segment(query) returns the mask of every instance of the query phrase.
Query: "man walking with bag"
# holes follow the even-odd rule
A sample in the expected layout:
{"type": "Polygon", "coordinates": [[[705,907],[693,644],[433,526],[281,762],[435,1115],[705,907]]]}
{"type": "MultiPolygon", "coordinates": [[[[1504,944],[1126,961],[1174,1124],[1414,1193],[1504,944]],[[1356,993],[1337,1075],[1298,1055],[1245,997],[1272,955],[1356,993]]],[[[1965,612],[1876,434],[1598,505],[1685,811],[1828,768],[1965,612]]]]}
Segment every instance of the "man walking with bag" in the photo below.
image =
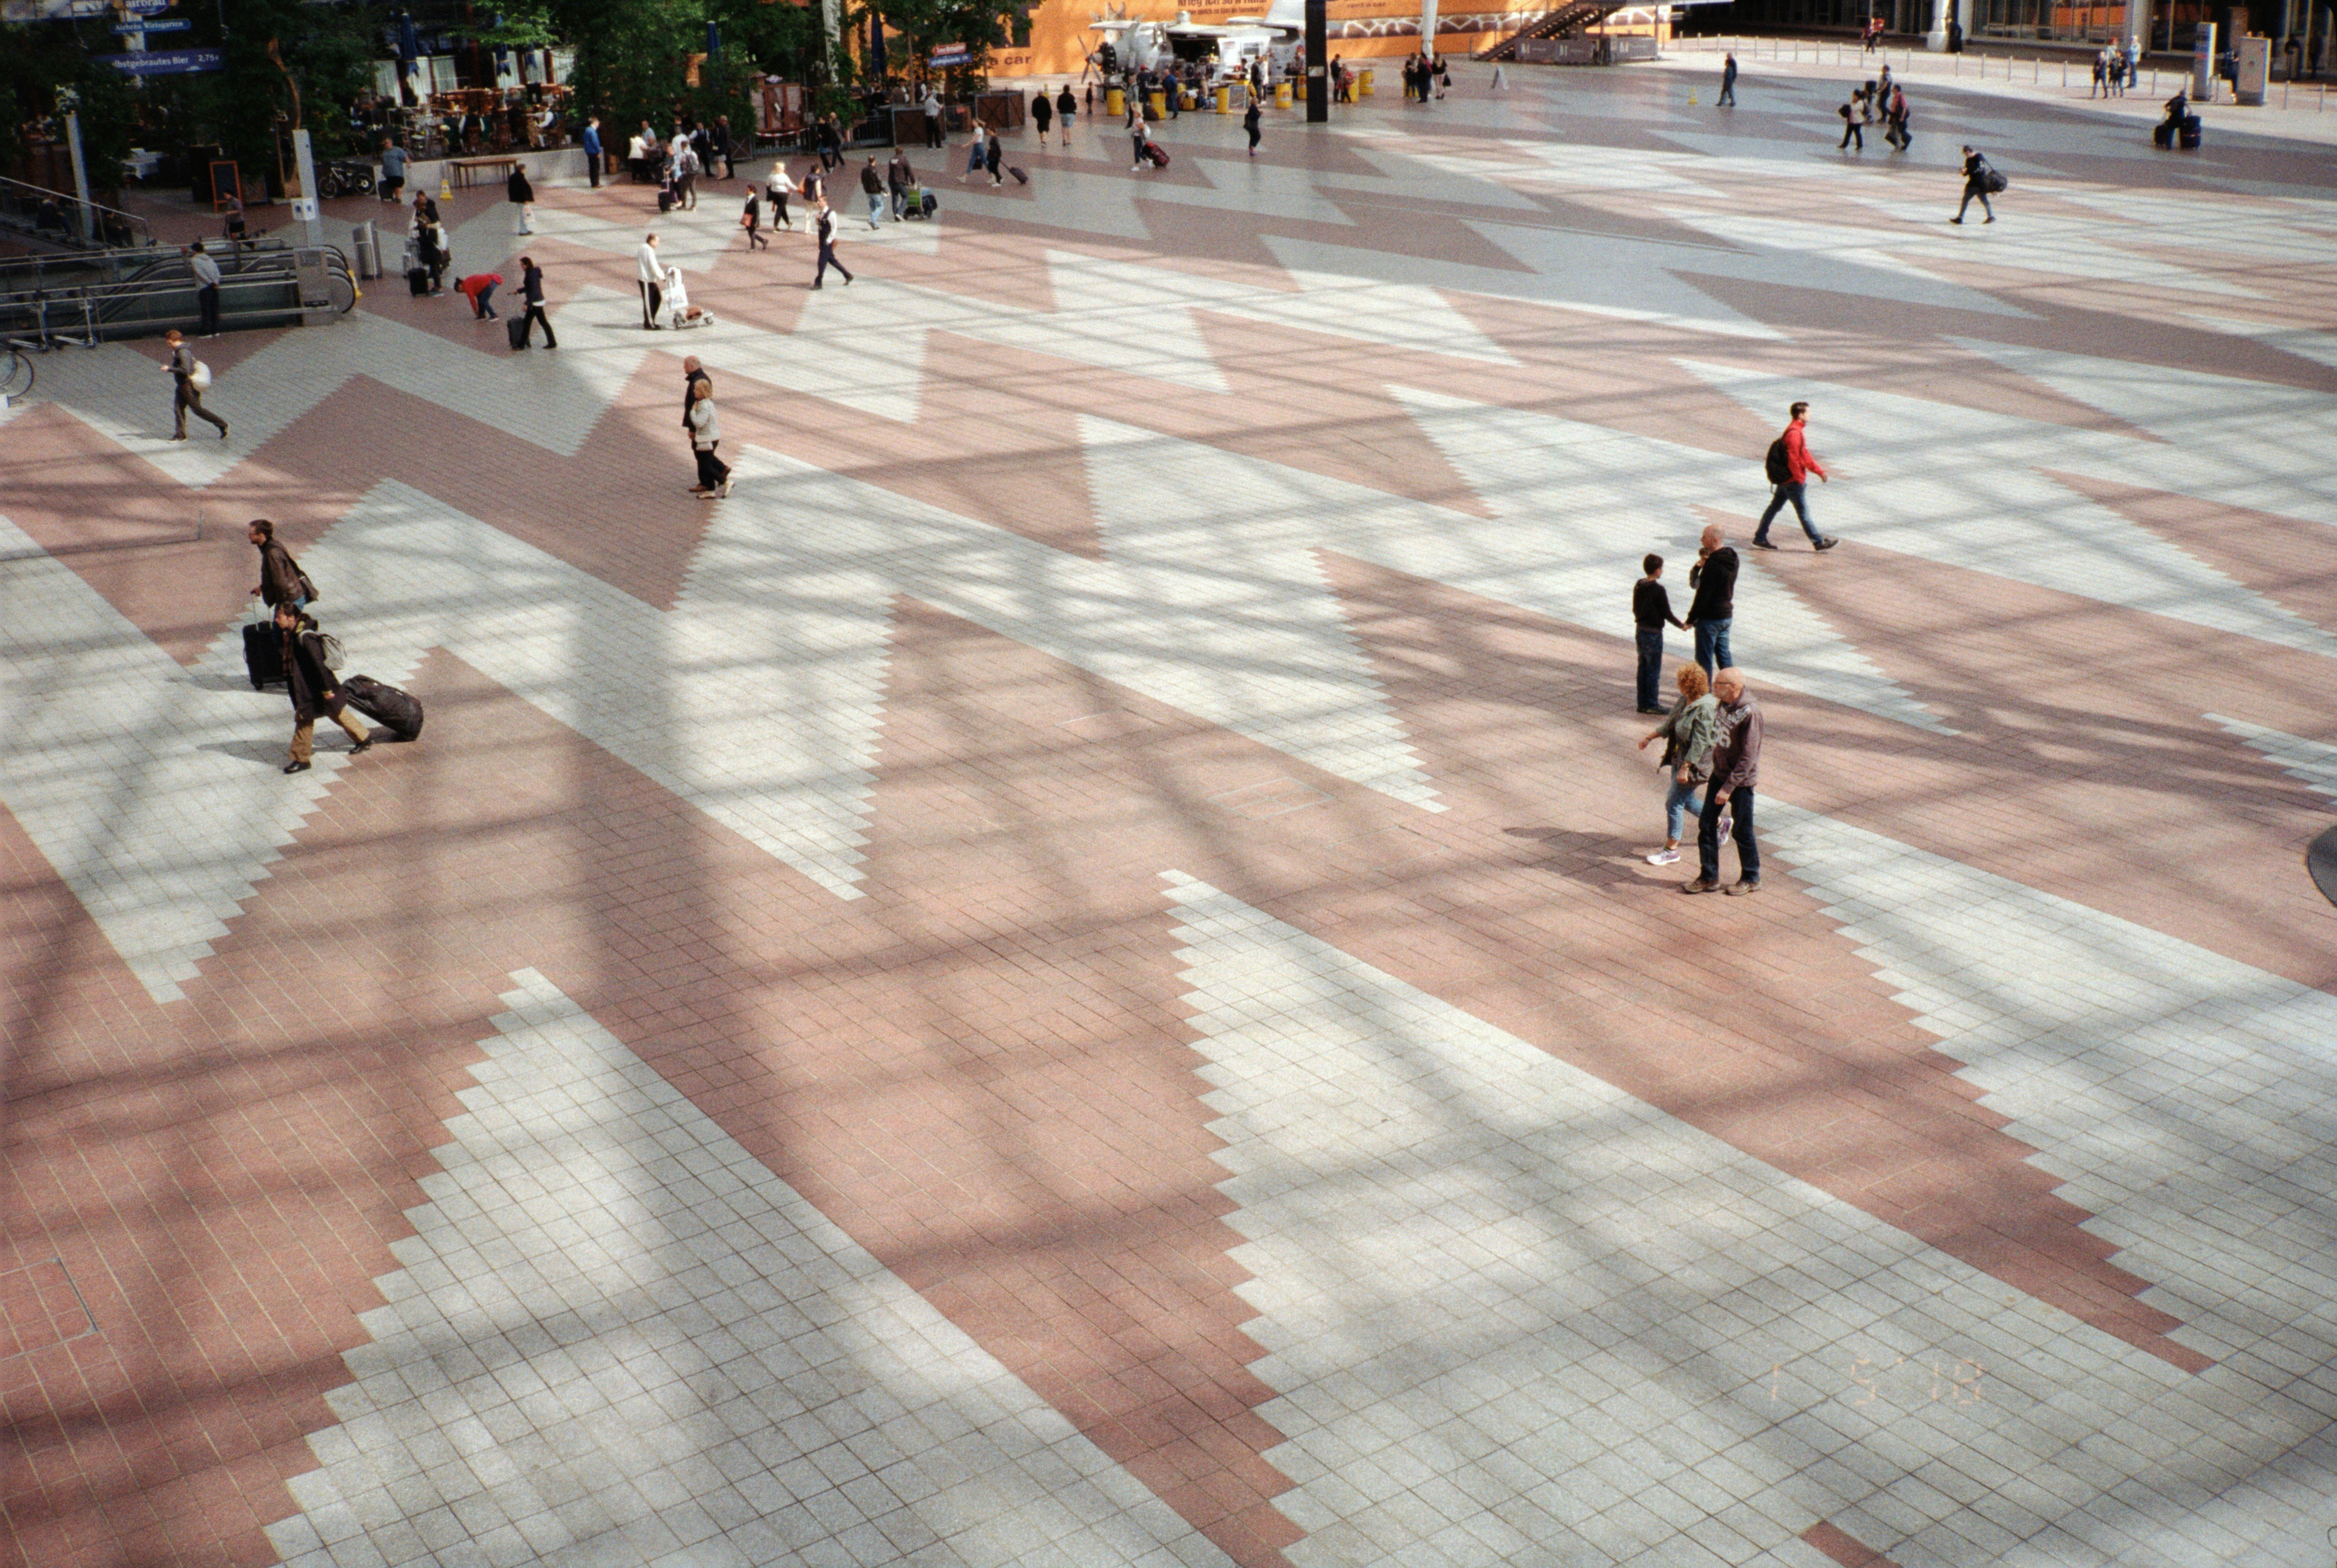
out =
{"type": "Polygon", "coordinates": [[[174,328],[165,334],[165,342],[171,353],[166,368],[174,379],[174,432],[171,441],[186,440],[186,416],[191,410],[196,416],[215,425],[223,441],[228,436],[228,422],[202,407],[201,394],[210,383],[210,372],[185,344],[182,334],[174,328]]]}
{"type": "Polygon", "coordinates": [[[533,328],[540,323],[543,328],[546,348],[556,348],[557,345],[548,316],[545,312],[542,269],[533,262],[532,257],[523,255],[520,260],[523,275],[521,286],[524,305],[524,313],[516,347],[523,349],[530,347],[533,328]]]}
{"type": "Polygon", "coordinates": [[[1805,502],[1805,481],[1812,473],[1825,483],[1830,475],[1806,446],[1805,426],[1809,404],[1796,401],[1789,408],[1790,423],[1769,450],[1766,473],[1773,485],[1773,497],[1758,522],[1752,542],[1755,547],[1772,550],[1778,548],[1766,537],[1772,521],[1790,502],[1814,550],[1825,552],[1839,542],[1832,537],[1820,535],[1811,520],[1805,502]]]}
{"type": "Polygon", "coordinates": [[[312,766],[313,729],[318,716],[330,718],[352,738],[351,754],[361,752],[370,747],[370,731],[348,714],[327,655],[324,638],[315,622],[288,602],[277,604],[274,619],[283,647],[283,669],[296,722],[288,760],[281,770],[288,775],[307,770],[312,766]]]}

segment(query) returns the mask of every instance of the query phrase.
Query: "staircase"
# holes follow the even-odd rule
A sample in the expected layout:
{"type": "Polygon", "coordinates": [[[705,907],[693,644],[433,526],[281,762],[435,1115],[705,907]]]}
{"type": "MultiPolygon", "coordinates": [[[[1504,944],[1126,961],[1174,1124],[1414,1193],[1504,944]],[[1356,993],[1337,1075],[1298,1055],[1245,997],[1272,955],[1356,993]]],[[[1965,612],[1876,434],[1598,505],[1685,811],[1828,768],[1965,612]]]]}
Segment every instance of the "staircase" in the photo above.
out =
{"type": "Polygon", "coordinates": [[[1618,0],[1569,0],[1475,56],[1480,60],[1510,61],[1517,58],[1518,46],[1524,42],[1569,36],[1626,7],[1618,0]]]}

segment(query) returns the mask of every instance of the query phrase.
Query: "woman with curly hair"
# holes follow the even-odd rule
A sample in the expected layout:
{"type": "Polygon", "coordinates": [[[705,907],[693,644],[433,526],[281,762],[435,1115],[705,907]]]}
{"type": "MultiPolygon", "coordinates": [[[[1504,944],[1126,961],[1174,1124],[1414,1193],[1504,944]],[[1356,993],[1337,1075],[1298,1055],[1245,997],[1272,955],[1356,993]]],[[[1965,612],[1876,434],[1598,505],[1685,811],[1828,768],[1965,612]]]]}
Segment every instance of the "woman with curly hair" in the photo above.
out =
{"type": "Polygon", "coordinates": [[[1680,665],[1675,677],[1679,695],[1666,719],[1637,744],[1641,750],[1658,738],[1667,741],[1661,766],[1670,773],[1666,799],[1667,837],[1661,848],[1644,857],[1649,864],[1661,866],[1677,863],[1685,813],[1708,779],[1711,754],[1716,739],[1716,717],[1717,705],[1703,669],[1692,662],[1680,665]]]}

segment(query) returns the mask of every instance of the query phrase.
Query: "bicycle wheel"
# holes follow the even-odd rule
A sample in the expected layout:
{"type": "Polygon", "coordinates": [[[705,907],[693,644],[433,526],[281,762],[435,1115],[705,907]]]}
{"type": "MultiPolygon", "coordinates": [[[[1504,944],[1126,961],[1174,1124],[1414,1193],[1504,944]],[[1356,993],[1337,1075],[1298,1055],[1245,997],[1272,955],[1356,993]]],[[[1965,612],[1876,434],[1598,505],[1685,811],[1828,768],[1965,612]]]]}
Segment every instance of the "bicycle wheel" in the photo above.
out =
{"type": "Polygon", "coordinates": [[[30,358],[18,350],[9,349],[0,359],[0,399],[15,401],[29,394],[34,382],[34,369],[30,358]]]}

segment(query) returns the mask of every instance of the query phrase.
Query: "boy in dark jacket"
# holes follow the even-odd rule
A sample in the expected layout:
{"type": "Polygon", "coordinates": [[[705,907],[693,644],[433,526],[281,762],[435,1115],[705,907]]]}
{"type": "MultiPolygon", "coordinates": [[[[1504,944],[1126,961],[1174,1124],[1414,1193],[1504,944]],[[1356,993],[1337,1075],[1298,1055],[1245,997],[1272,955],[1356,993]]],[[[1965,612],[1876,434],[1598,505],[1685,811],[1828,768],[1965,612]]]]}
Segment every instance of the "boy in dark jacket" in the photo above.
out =
{"type": "Polygon", "coordinates": [[[1664,630],[1667,624],[1686,631],[1687,626],[1672,613],[1667,591],[1660,582],[1664,564],[1662,556],[1651,553],[1643,558],[1644,577],[1634,585],[1633,603],[1638,653],[1637,687],[1638,713],[1660,715],[1668,711],[1660,701],[1660,681],[1664,652],[1664,630]]]}
{"type": "Polygon", "coordinates": [[[288,775],[307,770],[312,767],[313,728],[318,715],[332,719],[352,738],[351,754],[360,753],[371,745],[369,730],[348,713],[344,705],[337,677],[325,662],[321,637],[315,622],[288,602],[277,604],[274,621],[283,642],[283,666],[296,724],[288,760],[282,770],[288,775]]]}

